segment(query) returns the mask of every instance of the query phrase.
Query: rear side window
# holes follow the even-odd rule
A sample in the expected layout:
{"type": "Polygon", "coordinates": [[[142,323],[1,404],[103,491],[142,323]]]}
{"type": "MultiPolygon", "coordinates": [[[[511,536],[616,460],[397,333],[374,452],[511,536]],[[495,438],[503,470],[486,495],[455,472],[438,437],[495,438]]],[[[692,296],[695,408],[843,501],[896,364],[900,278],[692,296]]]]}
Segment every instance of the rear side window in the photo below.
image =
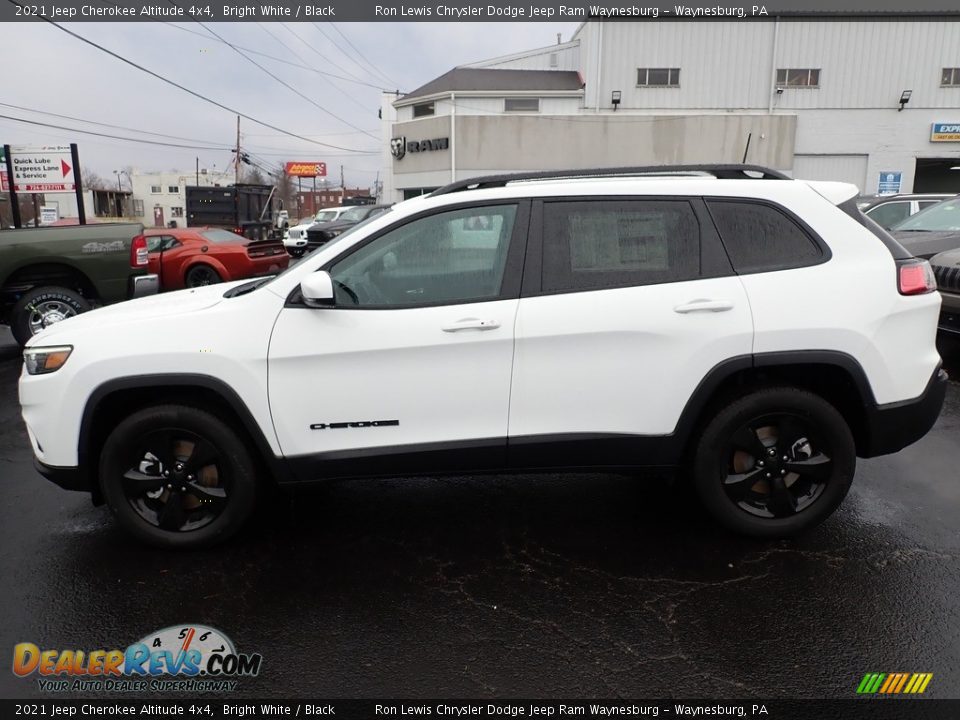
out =
{"type": "Polygon", "coordinates": [[[542,290],[546,292],[643,285],[694,279],[700,276],[700,255],[699,224],[689,203],[680,201],[636,200],[599,200],[579,202],[546,202],[543,207],[543,243],[542,290]]]}
{"type": "Polygon", "coordinates": [[[812,238],[789,216],[773,206],[752,202],[709,200],[708,206],[734,268],[739,273],[757,272],[800,267],[817,263],[823,256],[822,251],[812,238]]]}

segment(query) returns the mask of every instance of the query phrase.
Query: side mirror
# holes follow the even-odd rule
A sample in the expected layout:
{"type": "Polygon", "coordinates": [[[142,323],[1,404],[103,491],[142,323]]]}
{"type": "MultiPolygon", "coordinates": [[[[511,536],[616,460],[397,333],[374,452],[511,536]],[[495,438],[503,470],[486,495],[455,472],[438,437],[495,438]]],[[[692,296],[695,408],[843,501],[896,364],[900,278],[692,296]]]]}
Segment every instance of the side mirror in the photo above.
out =
{"type": "Polygon", "coordinates": [[[334,306],[334,295],[333,282],[329,273],[325,271],[318,271],[309,275],[301,281],[300,288],[304,303],[309,307],[318,308],[334,306]]]}

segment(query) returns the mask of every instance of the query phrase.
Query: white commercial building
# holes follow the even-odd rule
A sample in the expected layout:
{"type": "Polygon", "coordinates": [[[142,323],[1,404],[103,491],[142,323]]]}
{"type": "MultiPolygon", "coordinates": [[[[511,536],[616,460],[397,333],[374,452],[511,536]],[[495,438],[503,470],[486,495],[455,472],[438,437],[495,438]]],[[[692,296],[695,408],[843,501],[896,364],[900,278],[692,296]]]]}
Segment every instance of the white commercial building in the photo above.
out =
{"type": "Polygon", "coordinates": [[[135,169],[130,178],[132,189],[132,215],[134,219],[149,227],[186,227],[186,186],[221,186],[232,185],[234,177],[232,172],[224,174],[202,169],[194,172],[183,173],[174,171],[166,172],[142,173],[135,169]]]}
{"type": "Polygon", "coordinates": [[[731,22],[583,22],[569,42],[458,67],[403,96],[383,95],[384,201],[396,201],[466,177],[501,172],[674,163],[745,162],[773,167],[803,178],[853,181],[864,192],[960,192],[960,139],[960,22],[952,20],[826,20],[795,18],[731,22]]]}

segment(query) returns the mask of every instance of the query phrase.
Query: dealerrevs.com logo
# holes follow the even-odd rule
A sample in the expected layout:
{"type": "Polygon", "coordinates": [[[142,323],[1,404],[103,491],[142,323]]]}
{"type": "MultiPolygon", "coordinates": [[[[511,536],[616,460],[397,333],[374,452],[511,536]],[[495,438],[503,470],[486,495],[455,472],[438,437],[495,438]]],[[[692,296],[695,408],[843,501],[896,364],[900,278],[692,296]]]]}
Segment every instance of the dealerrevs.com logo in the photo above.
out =
{"type": "Polygon", "coordinates": [[[232,691],[238,686],[238,677],[252,677],[260,674],[262,655],[237,652],[232,640],[219,630],[198,624],[185,624],[168,627],[149,635],[123,649],[97,649],[88,651],[76,649],[44,649],[33,643],[25,642],[15,645],[13,655],[13,673],[22,678],[36,677],[40,690],[51,692],[78,691],[132,692],[157,691],[232,691]]]}

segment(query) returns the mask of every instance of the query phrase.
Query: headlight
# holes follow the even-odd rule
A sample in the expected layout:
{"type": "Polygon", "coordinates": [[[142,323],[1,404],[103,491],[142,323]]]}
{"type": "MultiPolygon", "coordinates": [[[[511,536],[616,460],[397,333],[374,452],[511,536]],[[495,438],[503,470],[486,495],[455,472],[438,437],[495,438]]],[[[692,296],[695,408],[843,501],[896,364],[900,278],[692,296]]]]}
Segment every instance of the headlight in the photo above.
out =
{"type": "Polygon", "coordinates": [[[63,366],[72,352],[73,346],[55,346],[51,347],[33,347],[25,349],[23,354],[25,364],[28,374],[33,375],[47,374],[54,372],[63,366]]]}

